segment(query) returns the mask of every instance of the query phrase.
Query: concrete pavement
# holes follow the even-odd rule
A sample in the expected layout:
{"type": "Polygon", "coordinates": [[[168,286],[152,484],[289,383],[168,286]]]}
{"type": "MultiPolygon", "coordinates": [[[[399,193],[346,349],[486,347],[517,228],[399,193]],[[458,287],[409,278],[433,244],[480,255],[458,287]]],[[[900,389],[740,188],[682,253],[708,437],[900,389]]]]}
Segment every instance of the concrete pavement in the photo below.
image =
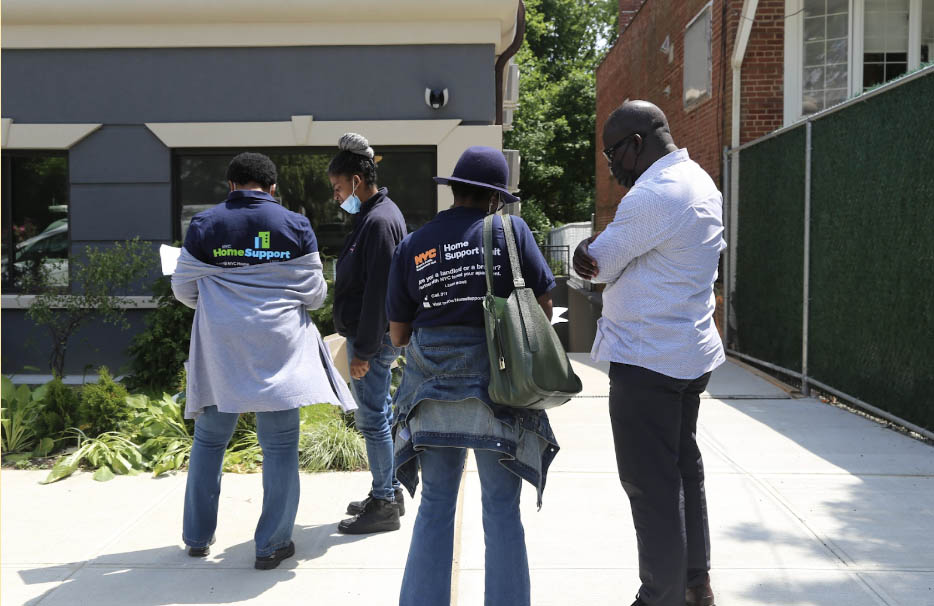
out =
{"type": "MultiPolygon", "coordinates": [[[[698,434],[705,460],[713,558],[713,582],[719,606],[793,605],[808,606],[934,606],[934,449],[860,417],[812,399],[796,399],[775,384],[730,361],[715,372],[702,405],[698,434]]],[[[184,473],[160,479],[137,475],[97,484],[85,473],[45,487],[37,483],[46,472],[2,471],[2,524],[0,598],[3,606],[159,606],[177,604],[395,604],[418,500],[408,502],[401,532],[350,538],[335,532],[347,501],[364,495],[369,481],[367,473],[302,474],[302,501],[294,536],[298,553],[274,571],[253,571],[252,531],[261,506],[261,476],[225,474],[216,544],[207,560],[188,559],[180,544],[184,473]]],[[[522,503],[532,573],[533,605],[630,605],[638,585],[636,545],[627,501],[617,479],[607,409],[606,367],[573,355],[586,388],[581,396],[550,414],[562,449],[550,472],[542,510],[536,512],[534,492],[526,485],[522,503]]],[[[454,603],[462,606],[483,603],[483,549],[478,478],[471,460],[463,481],[462,504],[458,511],[454,603]]]]}

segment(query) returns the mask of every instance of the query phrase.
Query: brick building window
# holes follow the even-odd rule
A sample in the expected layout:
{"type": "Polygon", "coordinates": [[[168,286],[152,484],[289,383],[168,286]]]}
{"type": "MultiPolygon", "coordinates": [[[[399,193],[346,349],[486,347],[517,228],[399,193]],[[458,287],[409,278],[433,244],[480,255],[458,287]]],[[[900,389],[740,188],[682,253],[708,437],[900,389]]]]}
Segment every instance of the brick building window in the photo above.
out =
{"type": "Polygon", "coordinates": [[[804,0],[804,37],[802,114],[813,113],[845,100],[848,95],[849,0],[804,0]]]}
{"type": "Polygon", "coordinates": [[[801,117],[824,109],[930,63],[934,62],[934,0],[785,0],[785,125],[801,117]]]}
{"type": "Polygon", "coordinates": [[[691,107],[711,97],[712,54],[711,49],[711,7],[709,3],[687,26],[684,35],[683,100],[686,108],[691,107]]]}

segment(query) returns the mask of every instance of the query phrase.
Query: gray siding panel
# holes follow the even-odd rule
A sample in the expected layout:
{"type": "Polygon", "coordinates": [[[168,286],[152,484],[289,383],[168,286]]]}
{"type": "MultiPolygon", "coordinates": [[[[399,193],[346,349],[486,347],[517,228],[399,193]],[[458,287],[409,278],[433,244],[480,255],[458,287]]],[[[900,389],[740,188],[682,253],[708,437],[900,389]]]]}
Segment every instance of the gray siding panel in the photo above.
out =
{"type": "Polygon", "coordinates": [[[73,184],[71,188],[70,215],[70,234],[73,241],[115,240],[137,236],[145,240],[168,241],[172,238],[171,184],[105,184],[101,185],[73,184]]]}
{"type": "Polygon", "coordinates": [[[171,152],[144,125],[113,125],[102,127],[75,145],[69,152],[69,176],[71,184],[104,183],[171,183],[171,152]]]}
{"type": "MultiPolygon", "coordinates": [[[[65,370],[66,374],[80,374],[86,371],[92,376],[100,365],[107,365],[115,376],[127,370],[129,360],[125,352],[134,335],[144,330],[146,310],[129,310],[126,316],[131,328],[126,330],[95,320],[78,330],[69,342],[65,370]]],[[[0,334],[2,345],[2,372],[6,374],[19,373],[49,373],[49,359],[51,351],[51,340],[45,327],[36,326],[26,315],[26,310],[4,309],[2,313],[3,330],[0,334]]]]}
{"type": "Polygon", "coordinates": [[[468,123],[492,123],[494,119],[494,50],[492,45],[439,45],[435,46],[366,46],[178,49],[109,49],[3,50],[2,116],[23,123],[75,122],[120,123],[212,121],[282,121],[293,115],[312,115],[318,120],[373,120],[459,118],[468,123]],[[433,110],[424,103],[424,88],[449,88],[450,104],[441,110],[433,110]]]}

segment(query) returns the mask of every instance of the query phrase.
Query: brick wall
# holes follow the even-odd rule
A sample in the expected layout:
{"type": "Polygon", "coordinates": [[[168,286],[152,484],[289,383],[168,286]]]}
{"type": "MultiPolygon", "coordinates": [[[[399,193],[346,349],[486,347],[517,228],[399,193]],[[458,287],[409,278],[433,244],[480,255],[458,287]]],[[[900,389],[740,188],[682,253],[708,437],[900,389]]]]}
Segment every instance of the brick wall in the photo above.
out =
{"type": "MultiPolygon", "coordinates": [[[[691,156],[720,184],[722,149],[730,143],[732,71],[730,61],[742,4],[742,0],[713,0],[711,9],[712,43],[711,97],[686,108],[683,101],[683,44],[685,27],[706,5],[706,0],[646,0],[622,30],[619,39],[597,71],[596,146],[596,210],[598,230],[611,221],[624,190],[613,179],[600,152],[605,146],[602,140],[602,127],[608,115],[626,99],[645,99],[658,105],[667,115],[676,145],[687,148],[691,156]],[[667,36],[674,48],[669,54],[660,50],[667,36]]],[[[746,142],[782,126],[783,96],[783,76],[784,0],[760,0],[743,65],[742,81],[741,141],[746,142]]],[[[620,0],[621,16],[635,4],[629,0],[620,0]]]]}

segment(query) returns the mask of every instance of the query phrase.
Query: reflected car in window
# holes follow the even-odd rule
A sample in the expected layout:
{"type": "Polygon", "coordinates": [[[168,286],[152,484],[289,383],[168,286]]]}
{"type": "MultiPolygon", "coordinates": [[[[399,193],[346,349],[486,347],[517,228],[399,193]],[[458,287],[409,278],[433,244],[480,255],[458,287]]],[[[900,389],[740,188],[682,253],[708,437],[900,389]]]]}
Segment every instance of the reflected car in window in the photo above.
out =
{"type": "MultiPolygon", "coordinates": [[[[68,219],[59,219],[51,223],[40,233],[16,245],[14,265],[17,276],[27,275],[31,272],[41,272],[47,285],[55,287],[67,287],[69,282],[68,263],[69,242],[68,237],[68,219]]],[[[2,256],[2,278],[4,283],[10,281],[8,256],[2,256]]]]}

